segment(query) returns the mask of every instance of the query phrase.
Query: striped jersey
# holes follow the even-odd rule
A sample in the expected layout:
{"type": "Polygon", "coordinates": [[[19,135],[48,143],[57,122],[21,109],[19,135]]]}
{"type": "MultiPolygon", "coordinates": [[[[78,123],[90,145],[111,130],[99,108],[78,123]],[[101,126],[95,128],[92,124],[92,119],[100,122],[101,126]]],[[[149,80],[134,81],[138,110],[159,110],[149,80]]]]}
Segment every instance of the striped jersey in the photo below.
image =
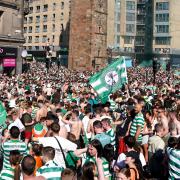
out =
{"type": "Polygon", "coordinates": [[[110,129],[107,131],[106,130],[106,134],[110,136],[111,138],[111,145],[113,145],[114,147],[115,143],[115,134],[113,129],[112,128],[110,129]]]}
{"type": "Polygon", "coordinates": [[[174,180],[178,179],[176,180],[180,179],[180,151],[179,149],[175,149],[168,147],[167,148],[167,152],[169,159],[168,163],[169,165],[169,180],[174,180]]]}
{"type": "Polygon", "coordinates": [[[4,156],[3,163],[3,167],[6,168],[10,168],[11,166],[9,161],[10,151],[14,150],[18,150],[19,151],[21,155],[26,155],[27,153],[27,147],[26,143],[20,140],[9,140],[5,142],[2,145],[2,151],[4,156]]]}
{"type": "Polygon", "coordinates": [[[109,100],[110,104],[110,109],[114,111],[117,109],[117,105],[115,101],[111,99],[109,100]]]}
{"type": "Polygon", "coordinates": [[[14,170],[11,166],[10,168],[3,169],[0,174],[0,180],[14,180],[14,170]]]}
{"type": "Polygon", "coordinates": [[[142,140],[142,134],[144,126],[144,117],[142,113],[138,113],[133,120],[130,128],[130,134],[131,136],[135,136],[137,129],[138,126],[142,127],[141,128],[141,132],[137,140],[139,142],[143,141],[142,140]]]}
{"type": "Polygon", "coordinates": [[[37,170],[36,175],[37,176],[42,176],[46,178],[48,180],[61,180],[61,174],[63,170],[63,168],[59,166],[52,160],[49,161],[43,166],[37,170]]]}
{"type": "Polygon", "coordinates": [[[35,119],[36,117],[37,112],[39,109],[39,107],[34,107],[33,106],[31,115],[32,119],[35,119]]]}
{"type": "MultiPolygon", "coordinates": [[[[105,178],[106,177],[110,177],[111,176],[109,170],[109,165],[108,161],[104,158],[102,156],[101,161],[102,159],[102,164],[105,178]]],[[[95,157],[87,156],[85,163],[89,162],[93,162],[95,165],[96,163],[95,157]]]]}

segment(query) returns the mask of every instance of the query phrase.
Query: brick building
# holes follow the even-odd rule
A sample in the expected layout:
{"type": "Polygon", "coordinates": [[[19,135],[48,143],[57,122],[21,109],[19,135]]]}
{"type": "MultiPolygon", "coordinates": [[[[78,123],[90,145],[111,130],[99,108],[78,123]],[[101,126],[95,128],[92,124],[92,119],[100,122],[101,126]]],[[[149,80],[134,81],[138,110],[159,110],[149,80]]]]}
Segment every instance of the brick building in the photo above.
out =
{"type": "Polygon", "coordinates": [[[71,3],[70,27],[70,35],[69,52],[69,56],[68,65],[70,69],[83,70],[92,70],[95,68],[101,68],[106,65],[107,61],[107,0],[72,0],[71,3]]]}

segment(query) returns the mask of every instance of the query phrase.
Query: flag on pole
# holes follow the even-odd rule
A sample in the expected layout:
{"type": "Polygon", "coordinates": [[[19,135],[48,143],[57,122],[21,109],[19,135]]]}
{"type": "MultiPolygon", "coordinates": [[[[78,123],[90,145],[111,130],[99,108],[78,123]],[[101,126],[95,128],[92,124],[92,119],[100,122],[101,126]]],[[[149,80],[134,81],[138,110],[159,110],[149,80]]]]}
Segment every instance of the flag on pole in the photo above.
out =
{"type": "Polygon", "coordinates": [[[5,121],[6,123],[6,119],[7,113],[1,101],[0,102],[0,131],[5,128],[6,124],[5,121]]]}
{"type": "Polygon", "coordinates": [[[96,92],[101,100],[102,103],[104,103],[108,100],[108,96],[112,93],[116,92],[118,90],[122,87],[122,85],[128,82],[125,61],[124,57],[119,57],[115,59],[112,64],[111,64],[99,72],[94,75],[89,79],[89,83],[96,92]]]}

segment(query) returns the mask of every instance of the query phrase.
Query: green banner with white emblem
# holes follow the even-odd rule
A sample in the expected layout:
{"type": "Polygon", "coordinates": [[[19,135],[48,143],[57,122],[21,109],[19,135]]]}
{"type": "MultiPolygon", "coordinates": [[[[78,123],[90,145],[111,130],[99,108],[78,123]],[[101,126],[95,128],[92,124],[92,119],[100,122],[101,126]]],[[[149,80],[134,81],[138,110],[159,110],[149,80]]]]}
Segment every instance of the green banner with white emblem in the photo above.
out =
{"type": "Polygon", "coordinates": [[[127,83],[127,74],[125,61],[124,57],[118,57],[112,61],[114,62],[99,72],[94,75],[89,79],[89,83],[96,92],[101,100],[102,103],[105,103],[108,99],[108,97],[110,94],[115,92],[121,88],[123,84],[127,83]]]}

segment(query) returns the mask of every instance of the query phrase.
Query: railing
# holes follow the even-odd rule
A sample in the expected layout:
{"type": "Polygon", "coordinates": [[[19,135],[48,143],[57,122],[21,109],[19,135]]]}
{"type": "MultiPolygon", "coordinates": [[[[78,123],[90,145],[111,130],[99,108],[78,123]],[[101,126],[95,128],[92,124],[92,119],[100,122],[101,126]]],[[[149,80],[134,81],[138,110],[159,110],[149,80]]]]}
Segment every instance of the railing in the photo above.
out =
{"type": "Polygon", "coordinates": [[[43,11],[43,12],[47,12],[48,10],[48,8],[44,8],[43,11]]]}
{"type": "Polygon", "coordinates": [[[140,25],[144,25],[145,23],[145,21],[143,20],[137,20],[137,24],[140,25]]]}

